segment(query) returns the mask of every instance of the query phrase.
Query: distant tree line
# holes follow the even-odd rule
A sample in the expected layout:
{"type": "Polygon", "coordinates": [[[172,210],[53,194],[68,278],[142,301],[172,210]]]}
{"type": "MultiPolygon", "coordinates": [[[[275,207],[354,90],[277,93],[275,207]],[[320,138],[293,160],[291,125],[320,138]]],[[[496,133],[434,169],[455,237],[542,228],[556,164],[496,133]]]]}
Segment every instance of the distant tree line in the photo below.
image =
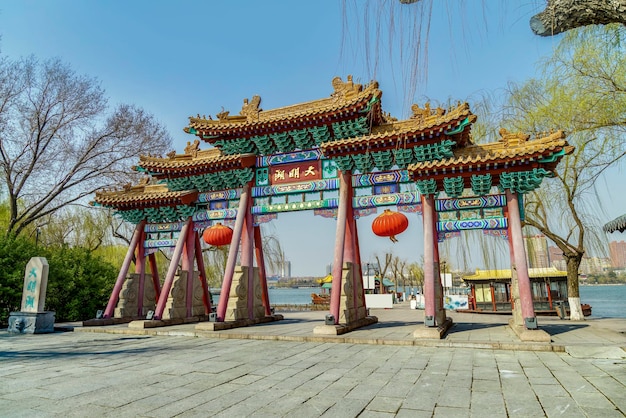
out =
{"type": "Polygon", "coordinates": [[[587,284],[626,284],[626,274],[622,271],[621,273],[616,271],[612,270],[601,274],[589,274],[585,282],[587,284]]]}

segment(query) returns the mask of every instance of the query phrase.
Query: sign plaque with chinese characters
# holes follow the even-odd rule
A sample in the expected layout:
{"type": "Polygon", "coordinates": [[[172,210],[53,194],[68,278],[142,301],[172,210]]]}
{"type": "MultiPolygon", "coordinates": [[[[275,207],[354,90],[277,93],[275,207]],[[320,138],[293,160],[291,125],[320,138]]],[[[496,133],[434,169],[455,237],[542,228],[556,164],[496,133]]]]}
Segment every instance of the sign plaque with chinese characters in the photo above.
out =
{"type": "Polygon", "coordinates": [[[316,180],[322,179],[321,163],[319,159],[312,161],[304,161],[278,165],[270,167],[270,183],[273,185],[293,183],[316,180]]]}

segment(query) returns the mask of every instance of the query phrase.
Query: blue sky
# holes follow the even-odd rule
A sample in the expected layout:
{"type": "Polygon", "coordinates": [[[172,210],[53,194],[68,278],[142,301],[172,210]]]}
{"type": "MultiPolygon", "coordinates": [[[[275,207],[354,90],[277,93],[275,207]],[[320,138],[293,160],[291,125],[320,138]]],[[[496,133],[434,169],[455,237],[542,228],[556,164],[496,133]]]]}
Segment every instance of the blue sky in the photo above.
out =
{"type": "MultiPolygon", "coordinates": [[[[331,79],[338,75],[345,79],[349,73],[362,84],[376,78],[383,92],[382,109],[401,119],[408,116],[406,88],[402,81],[408,64],[381,60],[375,72],[365,64],[363,42],[356,32],[362,22],[353,18],[356,0],[347,0],[349,32],[342,31],[342,2],[337,0],[293,1],[162,1],[88,1],[78,0],[14,1],[0,0],[0,52],[11,59],[32,54],[41,59],[59,57],[79,73],[98,78],[112,103],[132,103],[146,109],[170,130],[176,150],[180,152],[192,137],[182,131],[192,114],[214,115],[224,109],[238,114],[244,99],[259,94],[262,99],[261,107],[267,109],[328,97],[332,91],[331,79]]],[[[420,84],[411,102],[461,100],[470,102],[483,92],[498,93],[509,81],[520,82],[534,75],[540,58],[548,56],[560,38],[540,38],[531,33],[528,22],[542,2],[502,2],[486,1],[475,7],[479,2],[435,0],[429,46],[427,82],[420,84]]],[[[280,238],[294,275],[323,275],[332,257],[335,225],[331,220],[315,217],[311,213],[282,214],[267,229],[280,238]]],[[[421,217],[412,215],[408,232],[401,235],[397,244],[375,236],[370,227],[374,215],[358,222],[363,262],[389,251],[410,261],[420,261],[422,253],[421,217]]],[[[600,185],[607,222],[626,211],[625,193],[608,193],[608,186],[600,185]]],[[[459,267],[475,268],[483,264],[482,257],[474,257],[463,263],[456,261],[459,267]]],[[[450,251],[449,258],[455,260],[454,250],[443,248],[443,252],[450,251]]],[[[398,14],[405,7],[398,4],[394,8],[398,14]]]]}

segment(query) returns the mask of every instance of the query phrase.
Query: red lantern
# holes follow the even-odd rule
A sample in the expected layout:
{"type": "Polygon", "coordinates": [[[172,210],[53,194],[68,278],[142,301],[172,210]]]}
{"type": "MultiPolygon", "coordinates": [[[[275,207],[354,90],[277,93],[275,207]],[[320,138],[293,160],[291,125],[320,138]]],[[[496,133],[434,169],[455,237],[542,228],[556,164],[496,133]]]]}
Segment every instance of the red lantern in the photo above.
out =
{"type": "Polygon", "coordinates": [[[408,228],[408,218],[403,214],[398,212],[394,212],[386,208],[385,211],[375,219],[372,224],[372,230],[377,236],[388,237],[390,238],[392,242],[397,242],[395,235],[402,233],[408,228]]]}
{"type": "Polygon", "coordinates": [[[217,246],[229,245],[231,242],[233,231],[230,227],[225,226],[220,223],[218,223],[206,229],[203,234],[203,238],[206,243],[210,245],[217,246]]]}

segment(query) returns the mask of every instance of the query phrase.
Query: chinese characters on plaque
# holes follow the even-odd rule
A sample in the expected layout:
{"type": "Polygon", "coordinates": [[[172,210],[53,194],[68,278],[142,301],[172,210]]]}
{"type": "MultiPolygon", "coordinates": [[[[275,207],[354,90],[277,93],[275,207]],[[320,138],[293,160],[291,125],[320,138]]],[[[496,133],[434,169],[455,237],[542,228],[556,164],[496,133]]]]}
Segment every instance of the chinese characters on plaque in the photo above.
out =
{"type": "Polygon", "coordinates": [[[305,181],[320,180],[322,177],[320,160],[314,161],[306,161],[279,165],[270,167],[270,181],[272,185],[301,182],[305,181]]]}

